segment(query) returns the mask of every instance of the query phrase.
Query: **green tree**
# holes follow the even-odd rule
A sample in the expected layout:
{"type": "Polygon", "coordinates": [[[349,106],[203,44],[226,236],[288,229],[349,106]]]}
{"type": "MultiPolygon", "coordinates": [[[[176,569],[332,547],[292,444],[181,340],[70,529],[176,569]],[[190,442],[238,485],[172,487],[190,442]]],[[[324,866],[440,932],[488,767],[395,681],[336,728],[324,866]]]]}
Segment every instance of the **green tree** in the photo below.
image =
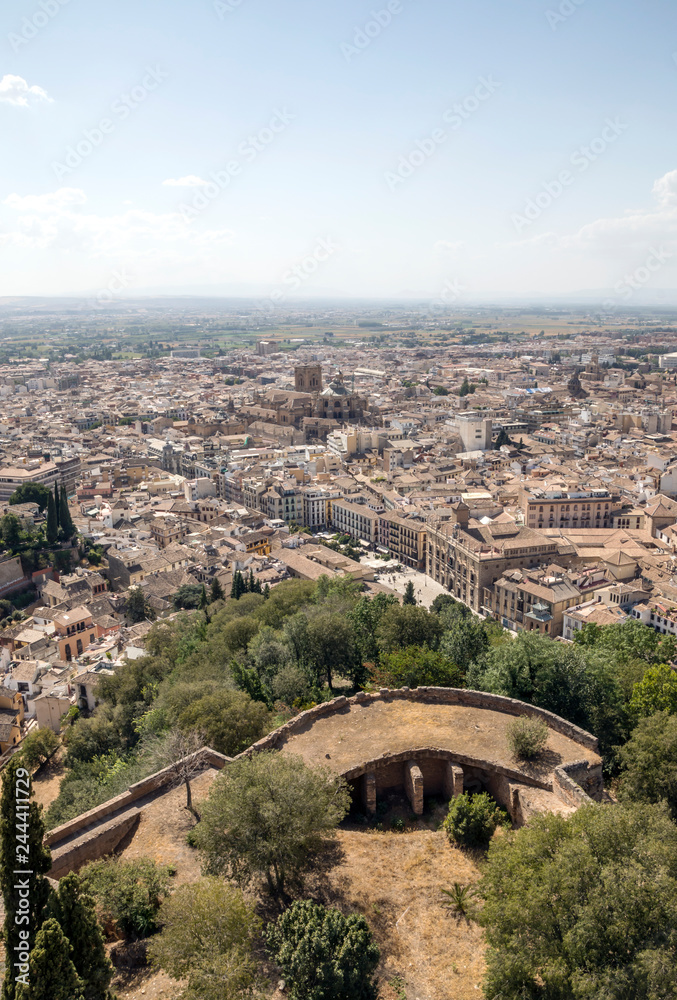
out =
{"type": "Polygon", "coordinates": [[[106,954],[102,930],[96,916],[94,900],[83,889],[82,879],[73,872],[60,878],[57,888],[50,898],[48,909],[49,915],[56,919],[71,946],[71,959],[78,975],[82,979],[84,1000],[110,1000],[109,985],[113,976],[112,966],[106,954]]]}
{"type": "Polygon", "coordinates": [[[58,529],[57,508],[55,504],[54,497],[50,494],[47,512],[46,535],[48,544],[53,545],[58,540],[58,529]]]}
{"type": "Polygon", "coordinates": [[[639,718],[651,716],[658,712],[677,713],[677,674],[668,664],[660,664],[647,668],[641,681],[634,686],[629,707],[631,713],[634,718],[639,718]]]}
{"type": "Polygon", "coordinates": [[[253,951],[260,934],[261,924],[255,913],[255,905],[245,900],[241,891],[217,878],[204,878],[198,882],[180,886],[162,905],[160,912],[161,932],[150,941],[149,952],[152,963],[166,970],[173,978],[187,980],[187,989],[182,994],[183,1000],[243,1000],[251,997],[258,980],[257,967],[253,951]]]}
{"type": "Polygon", "coordinates": [[[504,446],[512,446],[513,443],[505,429],[502,427],[493,446],[495,450],[498,450],[504,446]]]}
{"type": "Polygon", "coordinates": [[[129,589],[127,596],[127,603],[125,613],[127,620],[132,624],[136,624],[155,615],[150,606],[143,591],[140,587],[136,586],[129,589]]]}
{"type": "Polygon", "coordinates": [[[625,662],[637,659],[652,665],[673,660],[677,652],[677,641],[674,636],[662,635],[636,619],[631,619],[623,623],[606,626],[586,625],[574,634],[574,642],[578,645],[591,647],[602,650],[606,653],[612,653],[616,661],[625,662]]]}
{"type": "Polygon", "coordinates": [[[259,701],[253,701],[244,691],[235,691],[224,688],[196,699],[176,715],[176,722],[182,731],[197,730],[204,734],[206,744],[213,749],[228,756],[233,756],[245,750],[263,736],[270,727],[270,715],[265,704],[259,701]]]}
{"type": "MultiPolygon", "coordinates": [[[[51,867],[51,854],[42,841],[45,833],[41,807],[32,801],[33,791],[29,772],[15,755],[9,762],[2,775],[2,793],[0,799],[0,888],[3,896],[5,915],[3,940],[6,956],[15,956],[25,943],[24,932],[28,931],[28,944],[32,948],[44,917],[44,910],[50,891],[49,883],[45,877],[51,867]],[[23,868],[27,875],[19,874],[23,868]]],[[[16,987],[14,961],[7,960],[1,1000],[14,1000],[16,987]]]]}
{"type": "Polygon", "coordinates": [[[201,606],[202,595],[204,587],[198,584],[183,584],[173,596],[172,601],[176,609],[196,609],[201,606]]]}
{"type": "Polygon", "coordinates": [[[163,866],[148,858],[142,858],[132,861],[121,861],[111,856],[102,860],[90,862],[80,872],[85,890],[95,898],[105,922],[114,921],[125,934],[144,937],[154,933],[158,926],[158,913],[162,902],[169,894],[173,870],[168,866],[163,866]]]}
{"type": "Polygon", "coordinates": [[[241,571],[237,570],[233,574],[231,590],[231,598],[238,600],[246,591],[246,585],[243,577],[241,571]]]}
{"type": "Polygon", "coordinates": [[[26,767],[32,770],[47,759],[57,747],[59,742],[57,737],[51,729],[43,728],[34,731],[25,737],[21,746],[21,754],[26,767]]]}
{"type": "Polygon", "coordinates": [[[467,395],[471,392],[471,388],[468,379],[466,375],[459,390],[459,396],[463,397],[467,395]]]}
{"type": "Polygon", "coordinates": [[[673,818],[677,819],[677,715],[662,711],[650,717],[641,719],[630,739],[619,752],[621,770],[619,792],[622,801],[645,803],[667,802],[672,812],[673,818]]]}
{"type": "Polygon", "coordinates": [[[281,967],[285,979],[290,985],[290,1000],[376,1000],[378,992],[373,976],[380,958],[379,950],[372,937],[371,931],[364,917],[354,914],[345,917],[341,912],[305,900],[295,902],[267,932],[268,943],[276,963],[281,967]]]}
{"type": "Polygon", "coordinates": [[[64,538],[68,540],[72,538],[75,533],[74,525],[72,520],[68,503],[66,488],[62,485],[58,511],[58,519],[60,528],[64,538]]]}
{"type": "Polygon", "coordinates": [[[553,642],[550,638],[530,632],[521,632],[510,642],[490,648],[482,658],[469,667],[466,680],[468,688],[487,691],[528,702],[553,712],[596,735],[605,754],[624,739],[624,711],[622,691],[608,658],[592,657],[589,663],[579,647],[553,642]]]}
{"type": "Polygon", "coordinates": [[[393,606],[387,610],[380,620],[376,631],[377,641],[382,652],[389,652],[401,648],[426,645],[432,649],[436,649],[443,631],[443,626],[438,616],[430,613],[424,608],[416,606],[393,606]]]}
{"type": "MultiPolygon", "coordinates": [[[[456,615],[452,622],[451,627],[445,631],[440,641],[439,650],[465,673],[471,662],[479,659],[489,647],[489,639],[483,621],[472,615],[456,615]]],[[[446,622],[451,610],[446,609],[440,617],[446,628],[446,622]]]]}
{"type": "Polygon", "coordinates": [[[404,593],[402,603],[404,605],[416,605],[416,600],[414,586],[413,582],[411,580],[407,582],[404,593]]]}
{"type": "Polygon", "coordinates": [[[309,663],[318,684],[323,683],[325,678],[330,691],[333,690],[334,675],[349,677],[356,686],[367,676],[363,669],[354,642],[353,631],[344,614],[321,610],[309,619],[307,630],[309,663]]]}
{"type": "Polygon", "coordinates": [[[289,880],[297,877],[344,817],[349,807],[349,794],[343,781],[327,769],[311,769],[299,757],[275,752],[262,752],[236,761],[221,772],[212,785],[208,799],[203,805],[202,820],[196,829],[195,838],[202,855],[205,874],[219,875],[226,874],[242,885],[249,884],[257,875],[265,877],[269,892],[282,897],[289,880]]]}
{"type": "Polygon", "coordinates": [[[677,827],[671,821],[666,805],[640,805],[628,806],[584,806],[568,818],[553,814],[533,816],[527,827],[492,841],[481,889],[485,902],[481,918],[489,945],[484,997],[511,1000],[540,997],[561,1000],[657,1000],[674,996],[677,989],[677,827]]]}
{"type": "Polygon", "coordinates": [[[57,523],[57,527],[60,526],[60,510],[61,512],[60,496],[58,482],[54,482],[54,504],[57,523]]]}
{"type": "Polygon", "coordinates": [[[471,611],[466,606],[455,600],[453,596],[446,593],[436,595],[430,607],[430,611],[439,614],[445,609],[449,607],[457,606],[464,609],[468,614],[471,611]]]}
{"type": "Polygon", "coordinates": [[[218,601],[224,600],[225,595],[221,584],[218,578],[214,575],[210,589],[210,603],[214,603],[218,601]]]}
{"type": "Polygon", "coordinates": [[[22,526],[21,521],[17,515],[12,513],[6,513],[0,520],[0,533],[6,548],[12,552],[16,552],[20,549],[22,542],[22,526]]]}
{"type": "Polygon", "coordinates": [[[377,663],[379,655],[379,650],[376,638],[377,627],[386,611],[391,607],[398,606],[398,601],[395,595],[381,593],[373,597],[362,597],[346,615],[347,619],[351,624],[358,653],[363,661],[377,663]]]}
{"type": "Polygon", "coordinates": [[[21,485],[9,498],[9,505],[15,505],[29,503],[37,503],[41,514],[48,505],[50,490],[43,484],[33,482],[29,482],[21,485]]]}
{"type": "MultiPolygon", "coordinates": [[[[16,992],[17,1000],[83,1000],[82,984],[72,960],[72,949],[59,924],[55,919],[47,919],[36,935],[35,944],[30,954],[29,969],[25,979],[19,984],[16,992]]],[[[12,971],[12,966],[8,964],[8,969],[12,971]]]]}
{"type": "Polygon", "coordinates": [[[399,688],[404,687],[415,688],[420,686],[463,687],[463,673],[455,663],[441,653],[424,647],[413,646],[384,655],[371,673],[378,687],[399,688]]]}

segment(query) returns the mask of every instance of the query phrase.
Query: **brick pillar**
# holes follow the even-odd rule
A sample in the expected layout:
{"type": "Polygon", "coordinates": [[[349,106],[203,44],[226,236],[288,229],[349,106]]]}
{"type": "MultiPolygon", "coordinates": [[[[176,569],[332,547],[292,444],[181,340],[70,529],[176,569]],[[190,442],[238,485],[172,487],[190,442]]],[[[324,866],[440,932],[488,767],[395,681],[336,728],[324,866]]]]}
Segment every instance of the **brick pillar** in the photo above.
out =
{"type": "Polygon", "coordinates": [[[423,814],[424,808],[424,785],[422,772],[415,762],[410,761],[405,764],[405,790],[414,814],[419,816],[423,814]]]}
{"type": "Polygon", "coordinates": [[[445,794],[450,799],[458,796],[463,793],[464,775],[462,768],[448,761],[445,779],[445,794]]]}
{"type": "Polygon", "coordinates": [[[361,794],[363,807],[368,814],[374,814],[376,810],[376,781],[374,772],[368,772],[363,775],[361,783],[361,794]]]}

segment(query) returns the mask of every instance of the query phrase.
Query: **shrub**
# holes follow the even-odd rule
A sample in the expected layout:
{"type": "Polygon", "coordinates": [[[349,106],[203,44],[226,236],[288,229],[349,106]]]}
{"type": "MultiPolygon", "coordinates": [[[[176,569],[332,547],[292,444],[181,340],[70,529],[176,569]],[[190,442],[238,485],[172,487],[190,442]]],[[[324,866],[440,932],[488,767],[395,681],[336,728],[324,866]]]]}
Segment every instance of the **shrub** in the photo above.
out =
{"type": "Polygon", "coordinates": [[[487,848],[496,828],[507,821],[507,815],[486,792],[473,795],[464,793],[452,800],[443,826],[450,840],[461,846],[487,848]]]}
{"type": "Polygon", "coordinates": [[[148,858],[124,862],[111,857],[89,863],[80,873],[86,890],[95,898],[105,922],[114,921],[126,935],[145,937],[158,930],[158,912],[164,898],[168,896],[173,869],[168,866],[163,866],[148,858]]]}
{"type": "Polygon", "coordinates": [[[458,882],[454,882],[451,890],[441,889],[442,894],[446,897],[443,901],[443,905],[451,911],[456,918],[463,917],[469,921],[475,917],[475,899],[478,893],[473,885],[464,885],[458,882]]]}
{"type": "Polygon", "coordinates": [[[152,962],[166,970],[174,979],[188,979],[188,990],[181,995],[186,1000],[239,1000],[252,997],[252,990],[258,978],[253,949],[260,932],[260,922],[256,916],[254,904],[246,901],[239,890],[216,878],[208,878],[192,884],[182,886],[161,906],[160,919],[164,929],[150,942],[149,951],[152,962]]]}
{"type": "Polygon", "coordinates": [[[340,911],[305,901],[296,901],[267,932],[270,949],[290,986],[290,1000],[375,1000],[377,993],[372,977],[380,958],[379,949],[373,942],[371,931],[364,917],[353,914],[346,918],[340,911]]]}
{"type": "Polygon", "coordinates": [[[525,716],[517,719],[508,726],[507,737],[511,752],[516,759],[531,760],[537,757],[545,748],[549,735],[548,727],[544,721],[525,716]]]}

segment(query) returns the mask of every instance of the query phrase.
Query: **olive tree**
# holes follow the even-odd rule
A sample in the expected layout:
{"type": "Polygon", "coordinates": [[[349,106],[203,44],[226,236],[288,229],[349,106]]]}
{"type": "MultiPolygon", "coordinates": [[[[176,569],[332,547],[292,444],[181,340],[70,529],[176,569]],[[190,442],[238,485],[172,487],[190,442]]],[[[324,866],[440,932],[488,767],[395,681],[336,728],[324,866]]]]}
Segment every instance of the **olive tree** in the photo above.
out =
{"type": "Polygon", "coordinates": [[[301,758],[277,752],[262,752],[234,762],[223,770],[213,783],[209,796],[202,808],[202,819],[195,831],[195,843],[202,853],[204,874],[225,874],[245,886],[258,876],[264,876],[270,894],[283,897],[288,880],[299,875],[345,815],[349,806],[349,794],[344,782],[328,769],[311,769],[301,758]]]}

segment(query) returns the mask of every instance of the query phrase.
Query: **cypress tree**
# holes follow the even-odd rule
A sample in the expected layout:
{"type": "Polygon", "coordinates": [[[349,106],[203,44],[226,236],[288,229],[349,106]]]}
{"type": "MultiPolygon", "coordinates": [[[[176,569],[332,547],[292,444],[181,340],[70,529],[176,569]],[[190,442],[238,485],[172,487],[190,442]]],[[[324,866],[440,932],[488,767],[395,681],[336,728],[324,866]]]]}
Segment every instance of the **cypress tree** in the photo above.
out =
{"type": "Polygon", "coordinates": [[[82,992],[82,983],[78,976],[71,957],[71,946],[57,921],[53,918],[46,920],[36,937],[35,944],[30,957],[30,970],[25,983],[19,984],[16,995],[17,1000],[84,1000],[82,992]]]}
{"type": "Polygon", "coordinates": [[[247,591],[251,593],[256,593],[256,585],[252,569],[250,567],[248,582],[247,587],[247,591]]]}
{"type": "Polygon", "coordinates": [[[54,487],[54,499],[56,514],[57,521],[57,525],[60,526],[60,496],[59,491],[58,482],[55,482],[54,487]]]}
{"type": "Polygon", "coordinates": [[[198,608],[202,610],[206,609],[208,605],[207,595],[205,585],[204,587],[204,583],[202,586],[198,608]]]}
{"type": "Polygon", "coordinates": [[[266,600],[270,597],[270,587],[267,581],[263,590],[263,595],[266,600]]]}
{"type": "Polygon", "coordinates": [[[62,878],[49,903],[48,912],[59,924],[72,949],[71,959],[77,973],[83,981],[83,993],[85,1000],[107,1000],[110,996],[108,988],[113,975],[113,969],[105,951],[103,933],[96,916],[94,900],[84,889],[80,877],[73,872],[62,878]]]}
{"type": "Polygon", "coordinates": [[[50,892],[49,884],[45,876],[51,869],[51,852],[42,844],[45,831],[41,807],[30,801],[32,794],[30,774],[16,755],[9,762],[3,773],[0,801],[0,884],[5,908],[4,939],[6,962],[5,977],[2,989],[2,1000],[13,1000],[17,994],[16,975],[25,970],[16,968],[26,944],[31,950],[43,921],[45,908],[50,892]]]}
{"type": "Polygon", "coordinates": [[[409,580],[406,586],[403,598],[403,605],[415,605],[416,601],[413,581],[409,580]]]}
{"type": "Polygon", "coordinates": [[[48,543],[52,545],[58,540],[58,527],[57,510],[53,496],[50,492],[50,496],[48,504],[47,517],[46,534],[48,543]]]}
{"type": "Polygon", "coordinates": [[[224,593],[220,582],[216,576],[212,580],[210,591],[210,599],[211,603],[224,599],[224,593]]]}
{"type": "Polygon", "coordinates": [[[59,507],[57,508],[59,524],[66,539],[71,539],[75,531],[69,508],[65,487],[62,486],[59,507]]]}

